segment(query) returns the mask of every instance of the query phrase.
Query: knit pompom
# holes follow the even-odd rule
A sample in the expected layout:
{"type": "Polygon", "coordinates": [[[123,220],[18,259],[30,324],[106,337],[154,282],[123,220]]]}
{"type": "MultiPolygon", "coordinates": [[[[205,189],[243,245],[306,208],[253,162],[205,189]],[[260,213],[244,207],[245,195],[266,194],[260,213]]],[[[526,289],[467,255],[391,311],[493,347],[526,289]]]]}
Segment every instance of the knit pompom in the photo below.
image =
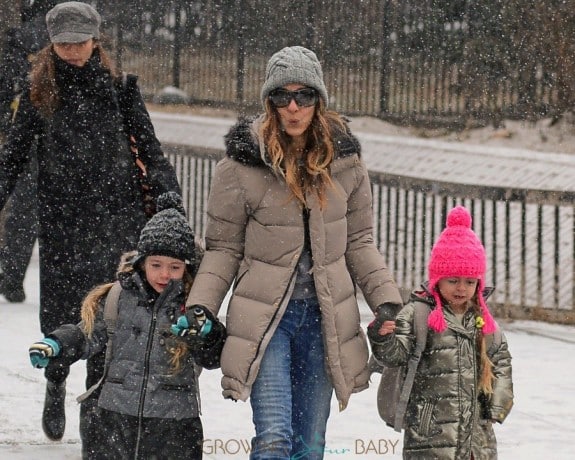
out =
{"type": "Polygon", "coordinates": [[[181,213],[181,214],[185,216],[185,210],[183,204],[182,197],[177,193],[173,191],[169,191],[159,196],[156,201],[156,207],[157,213],[167,209],[174,209],[181,213]]]}
{"type": "Polygon", "coordinates": [[[459,226],[467,228],[471,228],[472,220],[470,213],[462,206],[458,206],[453,208],[448,215],[446,223],[447,227],[454,227],[459,226]]]}

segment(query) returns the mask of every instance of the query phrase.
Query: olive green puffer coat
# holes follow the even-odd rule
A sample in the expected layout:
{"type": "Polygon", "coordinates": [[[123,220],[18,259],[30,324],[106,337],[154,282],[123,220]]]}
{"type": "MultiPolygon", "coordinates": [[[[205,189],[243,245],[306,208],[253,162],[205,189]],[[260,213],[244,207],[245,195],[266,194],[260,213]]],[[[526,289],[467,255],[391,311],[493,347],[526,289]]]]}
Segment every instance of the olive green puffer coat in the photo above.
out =
{"type": "MultiPolygon", "coordinates": [[[[478,331],[475,325],[475,314],[471,311],[466,312],[460,324],[448,306],[443,307],[448,327],[444,333],[437,333],[428,328],[427,343],[418,368],[406,414],[403,459],[443,459],[448,460],[461,459],[492,460],[497,458],[497,449],[492,420],[501,424],[510,411],[513,403],[511,356],[503,333],[501,343],[492,347],[489,354],[494,366],[493,394],[488,397],[478,390],[478,353],[476,347],[476,337],[478,331]]],[[[411,301],[403,308],[396,318],[396,331],[381,342],[371,344],[375,358],[388,366],[402,365],[406,363],[415,344],[414,320],[415,302],[411,301]]],[[[433,308],[434,300],[420,292],[417,301],[425,301],[433,308]]]]}

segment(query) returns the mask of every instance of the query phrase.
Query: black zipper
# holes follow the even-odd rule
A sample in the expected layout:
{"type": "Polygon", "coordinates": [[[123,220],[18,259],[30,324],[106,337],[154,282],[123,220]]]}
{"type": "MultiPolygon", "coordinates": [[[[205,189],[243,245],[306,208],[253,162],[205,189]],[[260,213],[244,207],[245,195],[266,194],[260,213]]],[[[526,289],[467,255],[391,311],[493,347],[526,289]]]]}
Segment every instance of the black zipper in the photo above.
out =
{"type": "Polygon", "coordinates": [[[164,302],[167,295],[165,290],[156,300],[153,306],[152,314],[152,318],[148,332],[148,337],[146,346],[143,377],[142,384],[138,406],[138,425],[135,450],[134,455],[134,459],[137,460],[140,446],[140,442],[143,428],[143,414],[149,376],[150,370],[150,360],[151,350],[153,345],[158,315],[159,306],[164,302]]]}

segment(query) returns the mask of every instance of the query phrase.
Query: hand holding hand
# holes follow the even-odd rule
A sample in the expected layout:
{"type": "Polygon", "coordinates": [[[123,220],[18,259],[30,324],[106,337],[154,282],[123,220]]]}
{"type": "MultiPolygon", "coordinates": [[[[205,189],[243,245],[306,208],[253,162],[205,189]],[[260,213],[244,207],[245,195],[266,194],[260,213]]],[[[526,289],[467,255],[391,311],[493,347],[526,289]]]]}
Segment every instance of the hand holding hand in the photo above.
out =
{"type": "Polygon", "coordinates": [[[369,339],[375,342],[380,342],[384,340],[385,335],[389,334],[395,331],[395,317],[402,307],[400,304],[390,303],[384,303],[378,307],[375,318],[368,326],[367,331],[369,339]]]}
{"type": "Polygon", "coordinates": [[[61,348],[59,343],[57,341],[50,338],[45,338],[40,341],[36,342],[29,347],[29,356],[32,366],[36,368],[45,368],[48,364],[50,359],[58,356],[61,348]]]}
{"type": "Polygon", "coordinates": [[[185,315],[180,316],[175,324],[171,326],[171,331],[174,335],[182,337],[191,336],[198,338],[203,339],[211,332],[214,318],[210,311],[206,307],[195,305],[186,310],[185,315]]]}

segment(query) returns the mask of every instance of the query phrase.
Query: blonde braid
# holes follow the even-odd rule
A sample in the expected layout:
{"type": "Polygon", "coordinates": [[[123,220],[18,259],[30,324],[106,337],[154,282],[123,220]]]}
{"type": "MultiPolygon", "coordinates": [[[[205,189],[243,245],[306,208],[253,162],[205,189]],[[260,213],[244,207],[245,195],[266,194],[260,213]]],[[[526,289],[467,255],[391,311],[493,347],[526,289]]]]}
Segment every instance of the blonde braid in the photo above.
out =
{"type": "MultiPolygon", "coordinates": [[[[485,394],[490,396],[493,392],[493,381],[495,378],[493,371],[493,364],[488,355],[485,335],[483,332],[482,328],[478,328],[476,340],[479,358],[479,389],[485,394]]],[[[477,301],[474,306],[474,311],[476,316],[481,316],[481,311],[477,301]]]]}
{"type": "MultiPolygon", "coordinates": [[[[171,355],[169,362],[171,366],[173,374],[177,374],[182,368],[182,364],[186,358],[189,352],[189,348],[184,338],[172,336],[168,336],[168,340],[166,342],[166,346],[168,351],[171,355]]],[[[190,272],[186,270],[183,278],[185,297],[186,297],[191,289],[194,279],[190,272]]]]}

